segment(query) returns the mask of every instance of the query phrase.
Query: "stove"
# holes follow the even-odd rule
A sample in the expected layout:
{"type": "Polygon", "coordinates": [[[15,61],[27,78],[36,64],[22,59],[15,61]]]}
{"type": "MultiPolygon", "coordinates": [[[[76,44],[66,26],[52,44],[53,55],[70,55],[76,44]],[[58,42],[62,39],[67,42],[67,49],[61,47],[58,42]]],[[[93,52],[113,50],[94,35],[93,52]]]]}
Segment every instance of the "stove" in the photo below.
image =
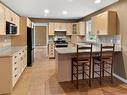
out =
{"type": "Polygon", "coordinates": [[[64,40],[58,40],[53,42],[55,42],[55,45],[57,48],[68,47],[68,42],[67,42],[64,40]]]}

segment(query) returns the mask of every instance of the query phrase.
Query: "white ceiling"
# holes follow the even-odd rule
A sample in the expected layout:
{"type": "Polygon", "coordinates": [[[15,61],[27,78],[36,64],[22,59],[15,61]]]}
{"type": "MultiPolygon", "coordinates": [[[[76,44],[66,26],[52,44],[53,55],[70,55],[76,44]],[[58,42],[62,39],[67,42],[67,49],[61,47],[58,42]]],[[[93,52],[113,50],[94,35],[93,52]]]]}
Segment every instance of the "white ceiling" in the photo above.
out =
{"type": "Polygon", "coordinates": [[[103,1],[99,4],[95,4],[94,1],[96,0],[0,0],[20,15],[25,16],[36,18],[51,18],[68,19],[75,19],[83,17],[90,14],[91,13],[96,11],[100,9],[116,2],[120,0],[101,0],[103,1]],[[49,9],[50,11],[50,13],[46,16],[45,17],[44,10],[45,9],[49,9]],[[63,10],[65,10],[69,13],[65,15],[62,14],[62,12],[63,10]]]}

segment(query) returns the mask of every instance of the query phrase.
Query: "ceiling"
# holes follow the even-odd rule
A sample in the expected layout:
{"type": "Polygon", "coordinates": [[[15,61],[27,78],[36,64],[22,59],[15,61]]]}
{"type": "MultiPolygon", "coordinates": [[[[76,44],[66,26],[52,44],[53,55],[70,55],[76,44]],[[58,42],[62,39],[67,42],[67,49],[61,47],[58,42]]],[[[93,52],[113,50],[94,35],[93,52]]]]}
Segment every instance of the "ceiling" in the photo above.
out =
{"type": "Polygon", "coordinates": [[[120,0],[102,0],[102,2],[97,4],[94,3],[95,0],[1,0],[2,2],[8,6],[17,13],[22,16],[26,16],[34,18],[52,18],[57,19],[55,18],[60,19],[76,19],[81,18],[90,14],[100,9],[105,7],[118,1],[120,0]],[[48,9],[49,11],[49,12],[46,16],[44,12],[45,9],[48,9]],[[62,11],[65,11],[63,10],[67,11],[67,14],[62,14],[62,11]]]}

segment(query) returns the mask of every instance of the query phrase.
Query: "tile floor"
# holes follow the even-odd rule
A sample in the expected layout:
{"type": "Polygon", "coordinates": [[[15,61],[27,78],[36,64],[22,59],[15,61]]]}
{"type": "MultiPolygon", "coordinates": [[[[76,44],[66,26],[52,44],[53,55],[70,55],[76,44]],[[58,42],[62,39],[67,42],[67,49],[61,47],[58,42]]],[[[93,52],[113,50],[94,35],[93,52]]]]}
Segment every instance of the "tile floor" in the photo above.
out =
{"type": "Polygon", "coordinates": [[[93,86],[90,88],[89,89],[88,84],[87,85],[86,81],[81,81],[80,84],[79,90],[77,90],[71,82],[58,83],[56,79],[55,64],[55,60],[53,59],[49,59],[46,57],[46,53],[45,49],[37,49],[36,52],[35,61],[32,67],[26,68],[26,69],[22,75],[20,79],[14,88],[11,94],[6,94],[9,95],[127,95],[127,85],[123,83],[116,79],[115,80],[113,85],[108,82],[108,80],[105,81],[101,87],[100,87],[96,81],[95,81],[93,86]]]}

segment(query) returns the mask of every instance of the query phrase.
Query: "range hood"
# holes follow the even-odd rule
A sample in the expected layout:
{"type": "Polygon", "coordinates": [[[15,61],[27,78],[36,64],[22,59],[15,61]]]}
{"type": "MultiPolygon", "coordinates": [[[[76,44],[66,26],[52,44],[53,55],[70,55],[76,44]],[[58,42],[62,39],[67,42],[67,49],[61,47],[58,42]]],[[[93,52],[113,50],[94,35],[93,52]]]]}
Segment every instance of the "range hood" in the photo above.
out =
{"type": "Polygon", "coordinates": [[[65,29],[55,29],[55,31],[68,31],[65,29]]]}

